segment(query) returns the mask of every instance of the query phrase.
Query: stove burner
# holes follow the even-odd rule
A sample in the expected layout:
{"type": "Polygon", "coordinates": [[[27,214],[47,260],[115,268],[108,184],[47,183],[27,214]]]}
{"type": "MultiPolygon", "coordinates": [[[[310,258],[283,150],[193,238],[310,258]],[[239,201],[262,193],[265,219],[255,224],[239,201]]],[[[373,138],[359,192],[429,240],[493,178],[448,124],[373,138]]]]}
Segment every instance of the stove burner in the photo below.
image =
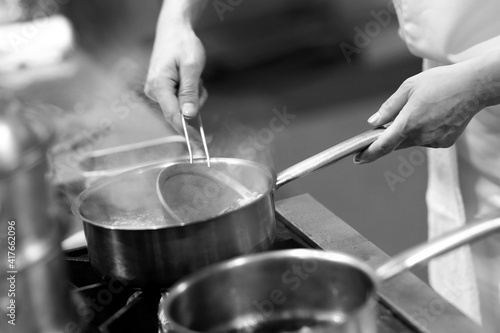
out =
{"type": "Polygon", "coordinates": [[[77,307],[77,312],[89,326],[97,332],[109,333],[120,332],[132,332],[157,333],[159,325],[157,311],[160,297],[160,293],[138,291],[127,287],[126,283],[116,280],[103,280],[92,268],[89,261],[86,248],[82,248],[66,252],[66,261],[69,268],[69,275],[70,281],[74,288],[73,292],[78,293],[83,300],[83,304],[77,307]]]}
{"type": "Polygon", "coordinates": [[[168,295],[168,293],[164,292],[161,296],[159,304],[158,312],[159,328],[159,333],[170,332],[171,328],[168,321],[167,320],[166,315],[164,311],[164,307],[162,306],[163,302],[168,295]]]}
{"type": "MultiPolygon", "coordinates": [[[[70,282],[74,288],[73,292],[78,294],[84,300],[83,304],[77,307],[77,312],[90,327],[92,333],[119,333],[130,332],[153,333],[169,333],[169,326],[162,308],[161,303],[166,294],[155,291],[140,291],[130,288],[120,280],[104,280],[91,268],[86,248],[81,248],[65,252],[70,282]]],[[[386,304],[379,303],[378,333],[413,333],[417,331],[408,326],[403,318],[399,318],[386,304]]],[[[282,224],[277,223],[277,238],[272,250],[299,248],[309,247],[305,243],[282,224]]]]}

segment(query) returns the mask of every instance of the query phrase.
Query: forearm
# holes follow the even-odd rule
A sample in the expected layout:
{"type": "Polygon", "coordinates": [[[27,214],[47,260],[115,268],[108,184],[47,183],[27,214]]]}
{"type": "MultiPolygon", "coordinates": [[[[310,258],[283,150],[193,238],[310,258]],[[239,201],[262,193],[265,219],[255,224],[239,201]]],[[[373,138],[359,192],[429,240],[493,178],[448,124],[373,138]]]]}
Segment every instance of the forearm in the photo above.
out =
{"type": "Polygon", "coordinates": [[[201,82],[201,76],[205,62],[205,52],[201,42],[193,30],[193,26],[201,15],[207,0],[164,0],[158,21],[154,45],[145,86],[146,95],[159,103],[166,119],[178,130],[182,131],[181,114],[189,118],[195,117],[199,109],[203,104],[206,97],[206,93],[201,82]]]}
{"type": "Polygon", "coordinates": [[[158,29],[159,31],[169,26],[190,26],[192,27],[200,16],[208,0],[164,0],[158,21],[158,29]]]}

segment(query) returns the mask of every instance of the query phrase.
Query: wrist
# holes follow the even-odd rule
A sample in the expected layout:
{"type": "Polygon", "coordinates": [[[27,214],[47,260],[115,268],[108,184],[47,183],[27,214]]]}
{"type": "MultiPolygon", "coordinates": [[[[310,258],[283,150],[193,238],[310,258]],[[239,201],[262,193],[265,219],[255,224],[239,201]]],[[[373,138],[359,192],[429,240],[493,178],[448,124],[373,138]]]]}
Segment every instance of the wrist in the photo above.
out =
{"type": "Polygon", "coordinates": [[[185,28],[192,29],[195,23],[201,15],[207,0],[164,0],[159,19],[159,25],[164,26],[173,26],[179,28],[185,28]]]}
{"type": "Polygon", "coordinates": [[[500,104],[500,51],[496,51],[477,58],[472,61],[471,65],[476,74],[478,84],[487,107],[500,104]]]}

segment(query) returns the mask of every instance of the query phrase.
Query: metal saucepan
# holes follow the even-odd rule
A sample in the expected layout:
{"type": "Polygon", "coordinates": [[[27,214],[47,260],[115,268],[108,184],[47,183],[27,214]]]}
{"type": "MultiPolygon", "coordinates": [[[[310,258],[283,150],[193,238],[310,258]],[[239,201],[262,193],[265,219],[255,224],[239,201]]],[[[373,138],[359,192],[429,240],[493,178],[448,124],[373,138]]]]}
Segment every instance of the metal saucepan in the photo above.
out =
{"type": "MultiPolygon", "coordinates": [[[[206,220],[185,224],[164,218],[161,204],[158,198],[156,185],[159,172],[177,163],[169,162],[127,171],[91,185],[76,198],[72,206],[72,213],[83,222],[91,265],[104,276],[119,279],[135,287],[158,289],[164,289],[194,270],[225,259],[269,249],[274,242],[276,231],[273,194],[275,189],[290,181],[341,159],[365,148],[379,136],[382,130],[376,129],[361,134],[322,152],[280,173],[277,178],[270,169],[258,163],[232,158],[211,158],[212,167],[229,166],[241,176],[240,183],[248,188],[261,194],[259,198],[240,209],[206,220]]],[[[199,160],[194,163],[205,163],[205,160],[199,160]]]]}
{"type": "Polygon", "coordinates": [[[162,162],[178,160],[187,156],[185,149],[185,137],[178,135],[173,135],[145,141],[144,141],[92,151],[84,155],[79,162],[79,168],[87,181],[87,185],[99,179],[109,177],[139,167],[145,166],[162,162]]]}
{"type": "Polygon", "coordinates": [[[50,149],[48,157],[52,166],[50,177],[51,184],[54,188],[54,196],[60,208],[69,213],[71,209],[71,204],[75,197],[90,185],[100,179],[106,178],[139,167],[170,161],[175,161],[186,158],[184,137],[177,135],[173,135],[155,139],[95,150],[91,150],[90,144],[103,140],[101,131],[84,131],[83,134],[78,134],[72,139],[59,143],[50,149]],[[68,163],[72,164],[77,163],[79,167],[69,168],[68,163]]]}
{"type": "MultiPolygon", "coordinates": [[[[101,141],[103,133],[99,131],[93,132],[85,131],[81,134],[77,134],[73,139],[58,144],[51,149],[49,156],[52,160],[50,164],[54,166],[51,171],[51,183],[54,188],[54,196],[59,206],[63,212],[71,213],[71,204],[79,194],[93,183],[101,179],[108,178],[129,170],[150,165],[175,161],[188,158],[185,151],[185,137],[174,135],[112,147],[89,151],[82,147],[87,147],[95,136],[101,141]],[[67,173],[57,172],[56,166],[69,159],[77,159],[78,167],[72,172],[67,173]]],[[[68,236],[62,243],[63,251],[83,247],[87,245],[83,230],[81,230],[68,236]]]]}
{"type": "Polygon", "coordinates": [[[473,224],[402,253],[374,270],[361,260],[341,253],[302,249],[275,251],[235,258],[203,269],[181,281],[172,288],[162,306],[173,332],[184,333],[208,332],[212,333],[233,332],[277,332],[298,333],[309,332],[376,333],[376,315],[375,310],[376,294],[380,284],[403,271],[464,244],[500,230],[500,218],[486,222],[473,224]]]}

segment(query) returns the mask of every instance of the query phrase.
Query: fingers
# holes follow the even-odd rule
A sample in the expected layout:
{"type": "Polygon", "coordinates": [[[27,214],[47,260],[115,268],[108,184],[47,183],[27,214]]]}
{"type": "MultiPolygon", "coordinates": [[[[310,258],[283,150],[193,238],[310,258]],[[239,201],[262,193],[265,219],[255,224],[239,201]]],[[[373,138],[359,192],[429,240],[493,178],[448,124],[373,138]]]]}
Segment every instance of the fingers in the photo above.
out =
{"type": "Polygon", "coordinates": [[[399,147],[404,142],[406,138],[403,134],[404,126],[407,118],[403,116],[398,116],[402,111],[408,101],[409,93],[408,84],[403,83],[394,94],[387,99],[376,113],[371,116],[368,120],[369,123],[374,126],[379,126],[386,125],[387,129],[380,135],[380,137],[365,150],[356,154],[353,159],[356,164],[368,163],[388,154],[399,147]]]}
{"type": "Polygon", "coordinates": [[[186,63],[182,62],[180,68],[180,84],[178,94],[180,108],[183,115],[188,119],[196,117],[200,106],[200,93],[201,81],[200,77],[203,69],[203,65],[199,63],[186,63]]]}
{"type": "Polygon", "coordinates": [[[204,86],[203,85],[201,81],[200,82],[200,90],[199,105],[199,109],[201,109],[205,103],[208,97],[208,93],[204,86]]]}
{"type": "MultiPolygon", "coordinates": [[[[166,119],[177,133],[184,135],[180,110],[179,105],[178,99],[176,95],[169,92],[166,92],[159,95],[158,102],[160,105],[164,115],[166,119]]],[[[198,130],[188,123],[186,123],[189,137],[193,150],[193,151],[197,152],[201,150],[199,147],[201,146],[201,138],[198,130]]]]}
{"type": "MultiPolygon", "coordinates": [[[[202,146],[202,140],[199,131],[187,122],[186,122],[188,134],[190,139],[191,146],[194,155],[205,156],[204,150],[202,146]]],[[[199,81],[198,95],[196,100],[198,104],[196,112],[192,117],[185,116],[183,112],[182,116],[179,112],[180,117],[185,117],[186,119],[190,119],[194,118],[198,114],[199,110],[205,103],[208,97],[208,93],[202,83],[201,78],[199,81]]],[[[179,104],[182,105],[181,99],[179,93],[179,104]]]]}
{"type": "Polygon", "coordinates": [[[149,97],[158,102],[165,118],[170,124],[176,132],[180,133],[182,128],[182,124],[180,116],[180,109],[178,99],[176,93],[175,81],[163,78],[163,79],[155,81],[158,82],[154,87],[154,89],[149,88],[147,91],[149,97]]]}
{"type": "MultiPolygon", "coordinates": [[[[181,99],[180,90],[177,83],[178,79],[171,78],[163,76],[162,78],[148,79],[145,89],[146,95],[151,99],[158,102],[166,120],[167,120],[177,133],[182,134],[181,107],[181,99]]],[[[198,77],[199,86],[196,91],[199,95],[194,101],[197,106],[197,110],[203,106],[208,97],[207,91],[202,84],[200,79],[198,77]]],[[[195,142],[201,141],[199,134],[192,126],[188,126],[188,131],[195,142]]],[[[188,100],[189,102],[191,97],[188,93],[188,96],[184,95],[183,100],[188,100]]],[[[188,119],[192,117],[185,117],[188,119]]],[[[197,113],[194,114],[196,117],[197,113]]]]}
{"type": "Polygon", "coordinates": [[[404,142],[406,138],[403,131],[407,117],[401,116],[396,118],[392,124],[380,135],[380,137],[365,150],[359,153],[354,156],[354,162],[357,164],[368,163],[376,160],[379,158],[388,154],[394,150],[404,142]]]}
{"type": "MultiPolygon", "coordinates": [[[[193,152],[195,155],[206,156],[202,145],[202,139],[199,131],[195,129],[195,128],[188,124],[188,130],[191,140],[193,152]]],[[[199,106],[198,107],[198,112],[207,100],[208,96],[208,92],[203,85],[200,79],[199,92],[200,95],[198,101],[199,106]]]]}
{"type": "Polygon", "coordinates": [[[180,115],[180,110],[177,95],[178,72],[170,70],[169,68],[165,69],[162,67],[160,70],[156,69],[157,70],[150,69],[146,82],[144,92],[151,100],[155,101],[159,104],[163,114],[168,123],[172,126],[175,131],[180,134],[182,130],[182,125],[180,115]]]}
{"type": "Polygon", "coordinates": [[[407,85],[404,84],[399,87],[399,89],[385,101],[376,113],[371,116],[368,120],[369,123],[374,126],[378,126],[383,125],[395,119],[395,118],[407,102],[408,98],[408,90],[407,85]]]}

